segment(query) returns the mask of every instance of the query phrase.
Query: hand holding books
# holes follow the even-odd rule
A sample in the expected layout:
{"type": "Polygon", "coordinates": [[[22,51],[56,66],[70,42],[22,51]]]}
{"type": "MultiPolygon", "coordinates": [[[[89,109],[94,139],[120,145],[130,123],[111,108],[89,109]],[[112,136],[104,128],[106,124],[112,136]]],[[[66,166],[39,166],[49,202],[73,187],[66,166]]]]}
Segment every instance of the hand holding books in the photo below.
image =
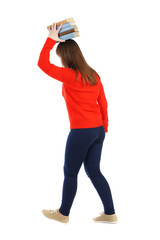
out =
{"type": "MultiPolygon", "coordinates": [[[[79,33],[79,31],[77,27],[73,18],[69,18],[64,20],[63,20],[59,22],[56,22],[56,29],[61,29],[57,32],[58,34],[58,38],[62,40],[65,40],[73,38],[80,36],[79,33]],[[62,24],[62,27],[58,28],[58,26],[61,26],[62,24]]],[[[47,27],[48,30],[51,30],[49,29],[53,27],[53,24],[48,26],[47,27]]],[[[58,41],[60,41],[59,39],[58,41]]]]}
{"type": "Polygon", "coordinates": [[[66,41],[61,39],[58,37],[58,34],[61,28],[62,28],[62,23],[60,26],[56,31],[56,24],[55,22],[52,26],[51,28],[50,26],[48,38],[49,36],[51,38],[57,42],[57,41],[64,42],[66,41]]]}

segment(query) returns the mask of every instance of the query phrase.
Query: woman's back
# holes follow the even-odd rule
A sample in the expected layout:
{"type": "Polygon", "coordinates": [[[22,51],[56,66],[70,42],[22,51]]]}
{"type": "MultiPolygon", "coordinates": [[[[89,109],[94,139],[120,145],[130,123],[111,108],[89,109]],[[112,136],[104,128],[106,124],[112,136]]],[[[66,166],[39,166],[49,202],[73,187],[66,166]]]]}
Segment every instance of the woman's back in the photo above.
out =
{"type": "MultiPolygon", "coordinates": [[[[99,78],[97,75],[98,84],[90,86],[90,84],[83,86],[83,83],[81,74],[78,70],[78,82],[76,82],[76,79],[69,84],[67,83],[63,83],[62,88],[62,96],[63,96],[65,100],[69,118],[70,122],[70,127],[71,129],[76,128],[82,128],[95,127],[103,125],[103,121],[102,116],[106,117],[107,113],[107,102],[104,94],[100,95],[102,83],[101,83],[99,78]]],[[[106,125],[108,126],[108,116],[107,116],[105,124],[106,125]]]]}

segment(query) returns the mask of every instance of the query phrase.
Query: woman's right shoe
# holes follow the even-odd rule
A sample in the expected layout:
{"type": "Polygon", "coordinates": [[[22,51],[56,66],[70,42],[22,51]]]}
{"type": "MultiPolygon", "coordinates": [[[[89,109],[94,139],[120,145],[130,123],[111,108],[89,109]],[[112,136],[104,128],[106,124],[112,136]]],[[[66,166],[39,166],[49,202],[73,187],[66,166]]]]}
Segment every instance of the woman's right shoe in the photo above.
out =
{"type": "Polygon", "coordinates": [[[118,218],[117,218],[116,214],[109,215],[105,214],[104,213],[103,211],[100,216],[93,218],[93,221],[96,222],[111,223],[117,223],[118,222],[118,218]]]}
{"type": "Polygon", "coordinates": [[[48,218],[58,221],[65,224],[69,222],[69,216],[65,216],[60,214],[59,209],[53,210],[49,209],[51,210],[43,209],[42,212],[44,215],[45,216],[48,218]]]}

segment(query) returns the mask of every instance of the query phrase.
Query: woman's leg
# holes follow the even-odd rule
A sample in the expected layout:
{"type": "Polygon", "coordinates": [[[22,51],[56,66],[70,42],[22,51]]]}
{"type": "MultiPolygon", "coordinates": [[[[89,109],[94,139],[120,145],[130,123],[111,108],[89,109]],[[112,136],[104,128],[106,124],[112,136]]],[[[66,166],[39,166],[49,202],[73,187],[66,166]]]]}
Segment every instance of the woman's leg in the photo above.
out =
{"type": "Polygon", "coordinates": [[[95,142],[89,147],[84,163],[84,167],[87,174],[93,184],[99,195],[102,201],[104,208],[104,213],[109,215],[110,214],[114,214],[115,212],[112,197],[110,188],[108,183],[104,176],[102,174],[100,170],[100,164],[101,154],[103,143],[105,136],[105,131],[103,127],[101,128],[99,128],[99,135],[95,142]]]}
{"type": "Polygon", "coordinates": [[[71,130],[68,136],[66,146],[65,152],[64,173],[64,178],[62,196],[62,200],[61,205],[59,209],[60,213],[66,216],[68,216],[70,212],[71,207],[76,194],[77,188],[77,176],[81,166],[86,156],[89,146],[94,142],[97,137],[97,129],[95,128],[85,128],[87,129],[81,128],[83,129],[71,129],[71,130]]]}

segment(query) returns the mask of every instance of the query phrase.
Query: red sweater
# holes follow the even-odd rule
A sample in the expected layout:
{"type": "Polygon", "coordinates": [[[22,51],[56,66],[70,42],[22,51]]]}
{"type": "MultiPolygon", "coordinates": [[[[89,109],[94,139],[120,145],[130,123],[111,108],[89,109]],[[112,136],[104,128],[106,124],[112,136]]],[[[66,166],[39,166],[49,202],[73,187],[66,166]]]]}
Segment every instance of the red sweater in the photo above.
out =
{"type": "Polygon", "coordinates": [[[76,70],[69,68],[59,67],[51,63],[50,62],[50,51],[56,43],[56,41],[49,37],[48,37],[41,51],[38,62],[38,65],[41,70],[51,77],[61,82],[62,82],[62,96],[64,97],[68,113],[70,124],[70,129],[81,128],[92,128],[97,127],[103,125],[105,129],[105,132],[108,132],[108,114],[107,110],[108,104],[105,96],[104,89],[102,83],[100,79],[97,74],[98,85],[83,85],[82,76],[78,69],[78,82],[76,82],[76,70]]]}

